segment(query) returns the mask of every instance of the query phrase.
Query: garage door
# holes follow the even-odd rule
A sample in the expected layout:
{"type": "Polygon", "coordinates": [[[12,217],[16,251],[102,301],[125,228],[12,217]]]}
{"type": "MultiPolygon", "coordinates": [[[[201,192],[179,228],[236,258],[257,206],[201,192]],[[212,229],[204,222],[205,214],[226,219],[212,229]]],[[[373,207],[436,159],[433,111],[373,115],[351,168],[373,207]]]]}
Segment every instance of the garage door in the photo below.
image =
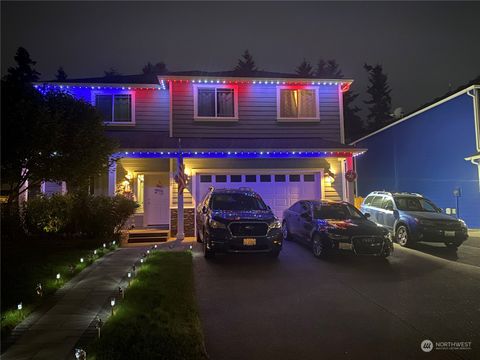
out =
{"type": "Polygon", "coordinates": [[[321,195],[320,182],[320,173],[289,172],[275,173],[255,173],[255,172],[231,174],[223,174],[219,172],[215,174],[207,173],[197,175],[196,197],[197,201],[201,200],[208,190],[211,185],[217,188],[234,188],[247,187],[259,193],[264,200],[266,204],[270,206],[277,217],[282,218],[284,210],[300,199],[320,199],[321,195]]]}

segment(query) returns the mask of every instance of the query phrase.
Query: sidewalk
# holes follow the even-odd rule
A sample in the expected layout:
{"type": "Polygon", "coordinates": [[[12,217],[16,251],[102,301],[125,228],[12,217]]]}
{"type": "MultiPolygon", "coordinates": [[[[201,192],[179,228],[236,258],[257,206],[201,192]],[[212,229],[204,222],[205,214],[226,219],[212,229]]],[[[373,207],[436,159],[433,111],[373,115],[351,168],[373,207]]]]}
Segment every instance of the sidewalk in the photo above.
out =
{"type": "Polygon", "coordinates": [[[105,304],[115,292],[132,265],[138,261],[147,248],[141,247],[134,248],[122,248],[108,254],[93,264],[75,277],[56,293],[57,302],[44,313],[34,312],[19,326],[27,324],[28,328],[24,331],[16,342],[1,356],[1,360],[52,359],[58,360],[73,359],[74,346],[105,304]]]}

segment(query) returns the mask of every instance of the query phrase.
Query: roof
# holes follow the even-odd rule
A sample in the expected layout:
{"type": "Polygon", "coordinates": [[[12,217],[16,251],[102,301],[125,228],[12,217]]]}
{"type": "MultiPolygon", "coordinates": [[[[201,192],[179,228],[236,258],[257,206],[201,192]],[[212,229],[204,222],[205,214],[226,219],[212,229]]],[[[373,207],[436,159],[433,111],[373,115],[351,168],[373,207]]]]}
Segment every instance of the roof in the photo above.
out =
{"type": "Polygon", "coordinates": [[[301,81],[310,81],[314,80],[331,81],[340,81],[346,83],[350,83],[354,80],[346,79],[336,79],[310,78],[302,78],[296,74],[264,71],[258,71],[253,75],[240,75],[233,71],[207,72],[209,71],[192,70],[194,71],[183,71],[169,72],[162,74],[147,74],[125,75],[118,75],[98,77],[67,79],[60,82],[56,80],[44,81],[48,83],[77,84],[102,84],[106,83],[111,84],[150,84],[159,85],[159,77],[167,79],[182,78],[187,78],[191,79],[196,78],[231,78],[254,79],[285,79],[301,81]]]}
{"type": "Polygon", "coordinates": [[[452,93],[450,92],[442,97],[436,99],[432,102],[425,105],[419,109],[400,119],[382,128],[375,131],[350,143],[353,145],[368,138],[392,127],[399,124],[435,107],[455,98],[475,89],[480,89],[480,77],[478,77],[474,80],[477,83],[473,83],[465,87],[461,87],[459,91],[452,93]]]}
{"type": "MultiPolygon", "coordinates": [[[[203,151],[216,150],[222,149],[235,151],[270,150],[307,151],[346,152],[352,152],[359,153],[367,150],[358,148],[353,146],[319,138],[210,138],[186,137],[181,139],[181,146],[183,150],[203,151]]],[[[118,141],[121,149],[130,150],[139,150],[162,149],[174,151],[178,149],[179,138],[168,137],[168,133],[149,131],[142,131],[133,133],[129,131],[107,131],[109,136],[118,141]]]]}

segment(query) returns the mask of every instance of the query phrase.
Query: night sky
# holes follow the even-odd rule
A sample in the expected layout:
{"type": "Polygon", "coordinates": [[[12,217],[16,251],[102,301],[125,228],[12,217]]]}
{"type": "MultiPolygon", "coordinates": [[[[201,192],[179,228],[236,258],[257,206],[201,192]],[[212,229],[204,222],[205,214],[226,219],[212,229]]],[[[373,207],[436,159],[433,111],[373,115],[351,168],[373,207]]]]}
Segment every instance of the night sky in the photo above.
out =
{"type": "Polygon", "coordinates": [[[2,75],[11,64],[17,47],[24,46],[35,60],[44,80],[53,79],[58,66],[62,65],[70,78],[97,76],[103,75],[103,70],[113,67],[123,74],[139,74],[145,62],[165,62],[170,70],[198,70],[217,71],[232,69],[240,55],[247,47],[253,55],[259,68],[268,71],[292,72],[304,57],[314,64],[320,58],[338,60],[345,76],[356,80],[353,90],[365,94],[366,77],[363,62],[383,64],[392,88],[393,107],[401,106],[407,112],[467,82],[480,74],[479,18],[480,2],[455,3],[437,2],[414,3],[318,2],[267,2],[263,3],[203,2],[85,2],[2,2],[2,75]]]}

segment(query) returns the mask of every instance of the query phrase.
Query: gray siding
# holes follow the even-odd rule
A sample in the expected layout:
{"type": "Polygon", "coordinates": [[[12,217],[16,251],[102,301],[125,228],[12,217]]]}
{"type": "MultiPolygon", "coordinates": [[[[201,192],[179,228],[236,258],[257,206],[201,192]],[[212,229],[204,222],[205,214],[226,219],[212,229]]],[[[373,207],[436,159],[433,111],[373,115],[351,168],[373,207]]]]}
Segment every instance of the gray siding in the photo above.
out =
{"type": "MultiPolygon", "coordinates": [[[[160,91],[156,90],[131,90],[135,92],[135,125],[129,126],[120,126],[110,125],[108,126],[109,130],[133,131],[149,131],[166,132],[168,137],[169,127],[170,103],[169,92],[164,90],[160,91]]],[[[90,89],[79,89],[77,90],[72,90],[72,94],[76,97],[84,100],[90,103],[92,102],[92,94],[90,89]]]]}
{"type": "Polygon", "coordinates": [[[337,86],[319,86],[319,101],[320,121],[314,123],[303,122],[295,123],[291,122],[283,123],[277,121],[276,86],[262,85],[257,86],[251,85],[238,85],[238,112],[239,118],[238,122],[207,122],[194,120],[194,105],[192,84],[173,84],[173,137],[221,137],[225,138],[252,137],[284,138],[293,137],[319,137],[329,140],[340,142],[340,116],[337,86]]]}

